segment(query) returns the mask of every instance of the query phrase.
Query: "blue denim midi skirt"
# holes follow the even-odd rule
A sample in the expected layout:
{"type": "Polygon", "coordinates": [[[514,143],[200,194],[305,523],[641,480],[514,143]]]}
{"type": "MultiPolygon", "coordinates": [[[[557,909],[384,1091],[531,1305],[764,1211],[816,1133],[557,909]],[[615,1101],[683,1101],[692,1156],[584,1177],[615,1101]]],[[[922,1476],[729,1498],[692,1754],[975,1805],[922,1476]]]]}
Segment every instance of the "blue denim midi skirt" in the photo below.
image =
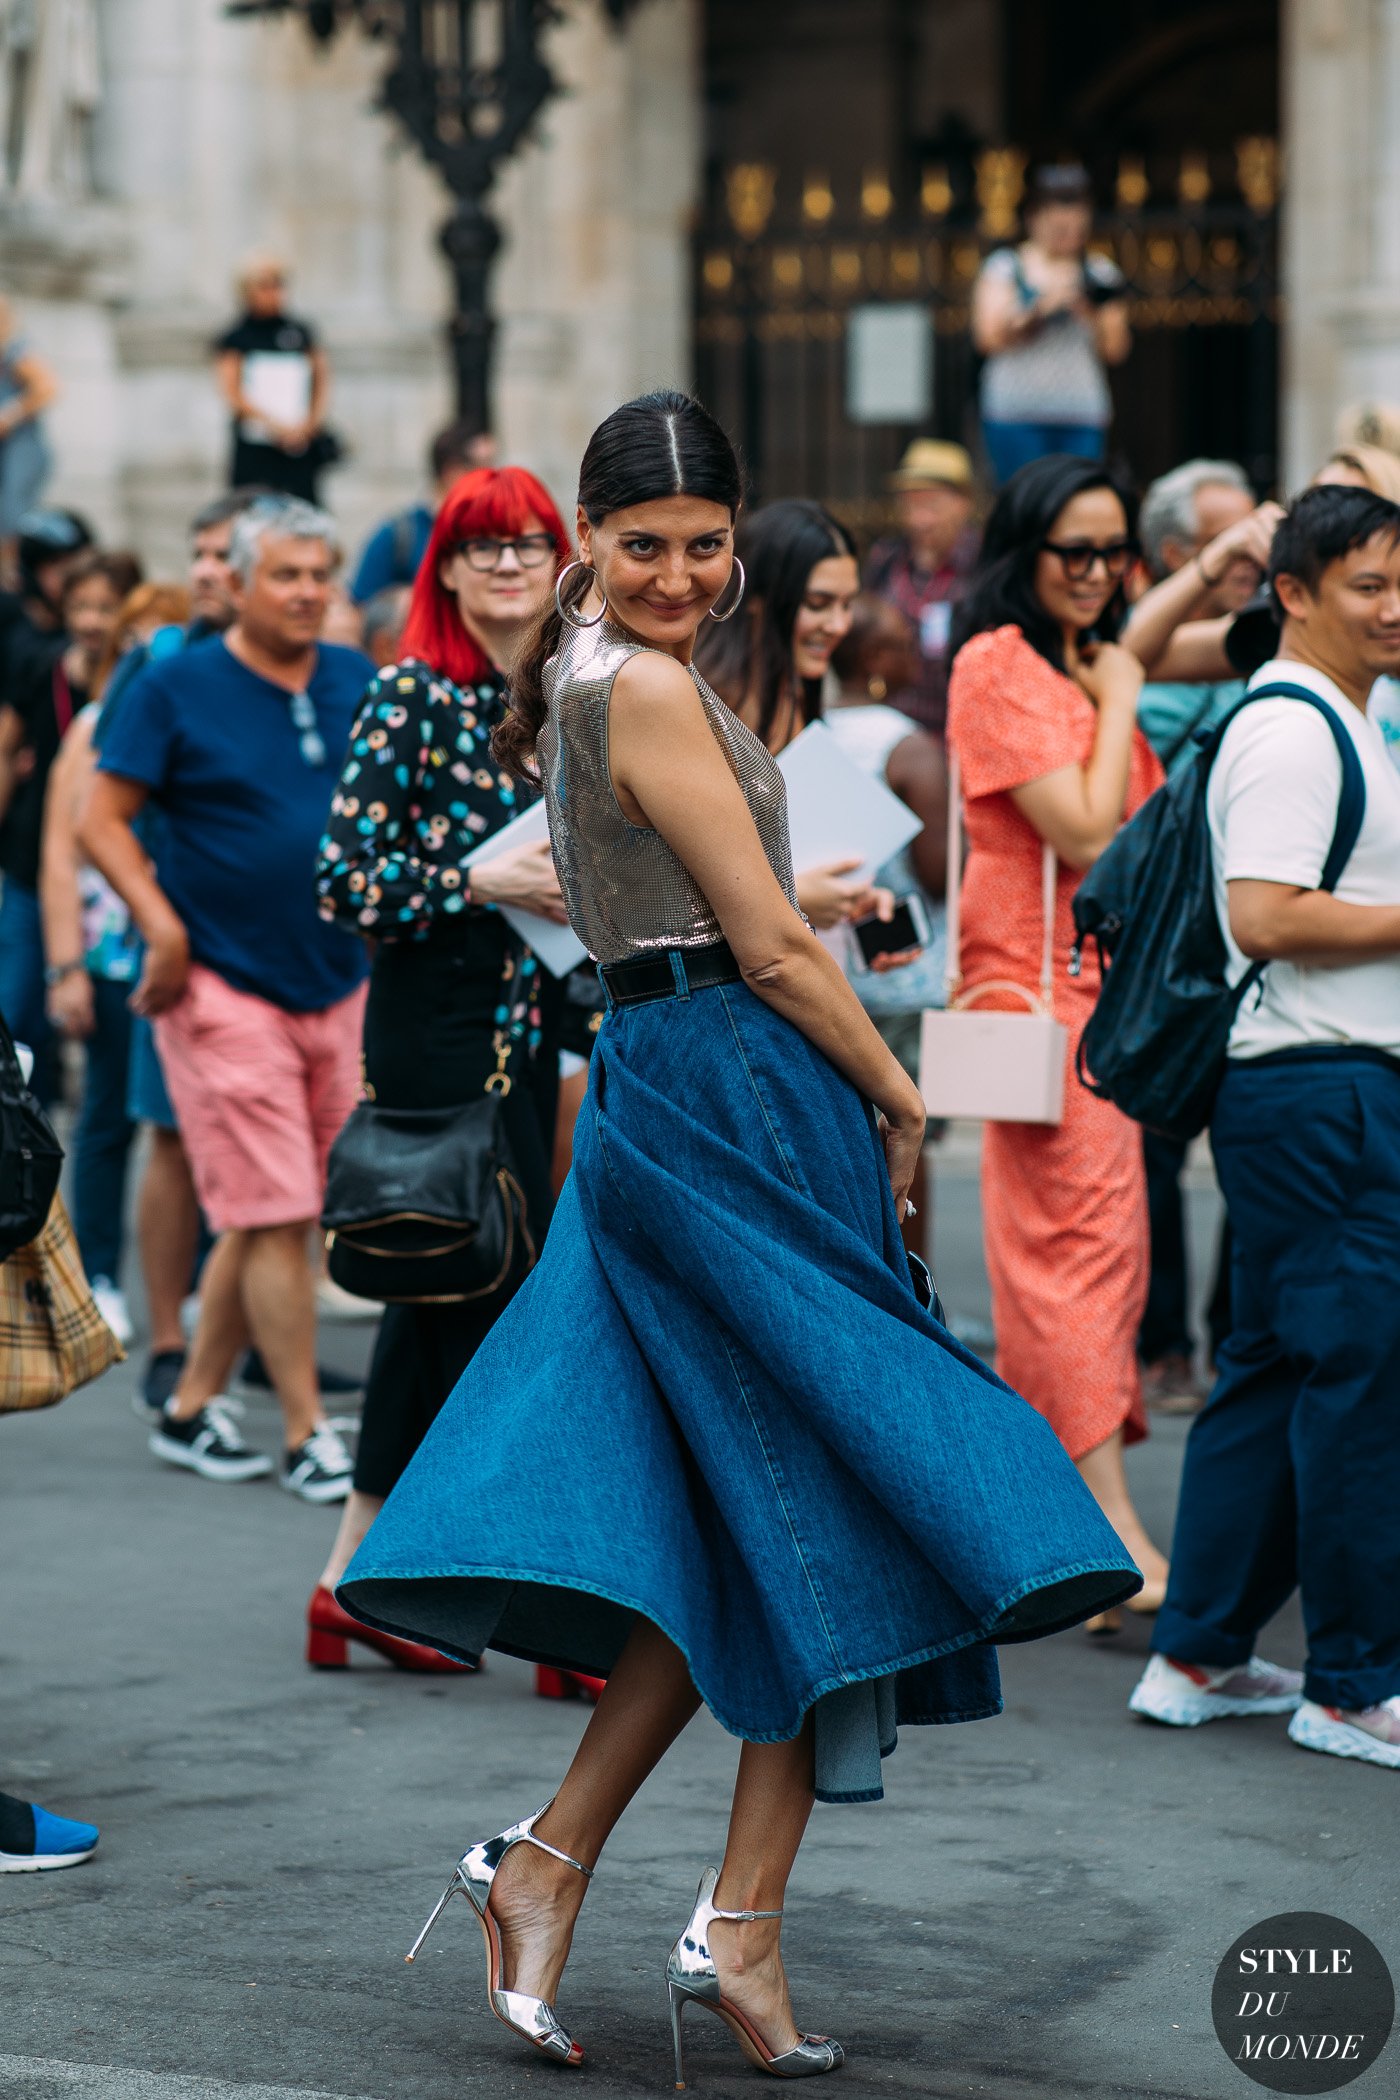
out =
{"type": "Polygon", "coordinates": [[[494,1326],[354,1558],[337,1595],[364,1622],[473,1660],[487,1648],[605,1676],[641,1613],[681,1648],[704,1702],[729,1732],[757,1742],[790,1739],[814,1706],[818,1796],[831,1801],[876,1800],[897,1724],[981,1719],[1001,1710],[995,1644],[1051,1634],[1134,1593],[1141,1577],[1045,1421],[922,1307],[913,1293],[872,1108],[805,1037],[742,983],[610,1011],[598,1035],[573,1163],[539,1265],[494,1326]]]}

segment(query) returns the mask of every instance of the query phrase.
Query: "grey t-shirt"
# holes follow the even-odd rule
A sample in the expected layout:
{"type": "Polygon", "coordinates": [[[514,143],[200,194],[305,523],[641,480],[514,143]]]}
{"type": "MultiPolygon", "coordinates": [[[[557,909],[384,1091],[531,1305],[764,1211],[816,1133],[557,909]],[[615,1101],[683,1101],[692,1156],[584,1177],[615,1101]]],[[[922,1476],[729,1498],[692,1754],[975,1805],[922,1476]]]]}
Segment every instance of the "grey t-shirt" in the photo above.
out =
{"type": "MultiPolygon", "coordinates": [[[[1111,400],[1091,321],[1070,312],[1055,313],[1030,338],[986,359],[981,377],[981,406],[984,417],[994,421],[1106,426],[1111,416],[1111,400]]],[[[1007,246],[993,251],[984,262],[981,273],[984,280],[1013,283],[1024,305],[1036,296],[1025,277],[1017,251],[1007,246]]],[[[1114,262],[1092,254],[1085,259],[1085,275],[1103,288],[1121,289],[1125,281],[1114,262]]]]}

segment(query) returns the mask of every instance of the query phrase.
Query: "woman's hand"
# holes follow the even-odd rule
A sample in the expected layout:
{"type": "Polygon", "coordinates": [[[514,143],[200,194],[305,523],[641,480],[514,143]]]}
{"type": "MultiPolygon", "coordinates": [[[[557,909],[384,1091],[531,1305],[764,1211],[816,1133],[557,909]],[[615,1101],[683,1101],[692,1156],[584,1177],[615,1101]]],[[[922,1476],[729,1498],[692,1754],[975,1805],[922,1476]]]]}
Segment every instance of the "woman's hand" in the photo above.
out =
{"type": "Polygon", "coordinates": [[[907,1107],[892,1113],[886,1112],[879,1116],[879,1127],[897,1215],[902,1220],[915,1173],[926,1137],[926,1113],[922,1100],[911,1086],[911,1099],[907,1107]]]}
{"type": "Polygon", "coordinates": [[[1117,706],[1135,711],[1144,676],[1143,666],[1138,657],[1120,644],[1106,642],[1083,647],[1078,655],[1073,674],[1080,687],[1101,711],[1117,706]]]}
{"type": "Polygon", "coordinates": [[[509,906],[558,923],[567,923],[567,915],[548,841],[515,847],[489,859],[475,862],[468,873],[473,902],[509,906]]]}
{"type": "Polygon", "coordinates": [[[804,871],[798,876],[796,886],[799,905],[813,926],[824,931],[854,919],[875,915],[886,921],[893,917],[894,899],[892,891],[877,888],[865,880],[850,880],[852,871],[862,866],[860,856],[845,858],[804,871]]]}
{"type": "Polygon", "coordinates": [[[70,970],[50,987],[47,994],[47,1012],[52,1025],[65,1036],[74,1039],[82,1039],[92,1035],[95,1024],[95,1008],[92,982],[85,967],[70,970]]]}

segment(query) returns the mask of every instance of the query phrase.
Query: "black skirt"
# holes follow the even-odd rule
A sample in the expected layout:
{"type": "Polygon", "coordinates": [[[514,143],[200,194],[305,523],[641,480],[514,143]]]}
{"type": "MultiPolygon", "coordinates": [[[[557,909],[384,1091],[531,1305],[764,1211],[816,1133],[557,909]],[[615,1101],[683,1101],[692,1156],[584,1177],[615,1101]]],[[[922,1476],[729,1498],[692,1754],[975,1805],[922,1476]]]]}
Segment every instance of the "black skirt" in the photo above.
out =
{"type": "MultiPolygon", "coordinates": [[[[477,1098],[497,1064],[493,1047],[506,955],[520,950],[498,913],[482,913],[451,941],[383,942],[376,946],[364,1026],[365,1077],[379,1102],[405,1108],[452,1107],[477,1098]]],[[[387,1497],[509,1297],[504,1295],[459,1305],[387,1306],[371,1364],[354,1475],[357,1491],[387,1497]]],[[[541,1039],[532,1058],[520,1043],[511,1059],[512,1088],[505,1100],[505,1117],[536,1244],[541,1244],[552,1212],[551,1167],[557,1097],[561,987],[542,969],[539,976],[541,1039]]]]}

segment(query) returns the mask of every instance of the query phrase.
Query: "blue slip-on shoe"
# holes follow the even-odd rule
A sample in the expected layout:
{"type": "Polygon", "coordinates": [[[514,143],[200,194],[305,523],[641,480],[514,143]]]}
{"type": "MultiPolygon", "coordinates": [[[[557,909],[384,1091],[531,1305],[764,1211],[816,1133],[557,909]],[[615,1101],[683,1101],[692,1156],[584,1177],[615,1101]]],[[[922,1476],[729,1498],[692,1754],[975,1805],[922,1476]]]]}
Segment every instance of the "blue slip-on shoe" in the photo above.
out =
{"type": "Polygon", "coordinates": [[[57,1816],[37,1805],[0,1793],[0,1873],[28,1872],[71,1867],[90,1859],[99,1841],[99,1831],[93,1826],[57,1816]]]}

